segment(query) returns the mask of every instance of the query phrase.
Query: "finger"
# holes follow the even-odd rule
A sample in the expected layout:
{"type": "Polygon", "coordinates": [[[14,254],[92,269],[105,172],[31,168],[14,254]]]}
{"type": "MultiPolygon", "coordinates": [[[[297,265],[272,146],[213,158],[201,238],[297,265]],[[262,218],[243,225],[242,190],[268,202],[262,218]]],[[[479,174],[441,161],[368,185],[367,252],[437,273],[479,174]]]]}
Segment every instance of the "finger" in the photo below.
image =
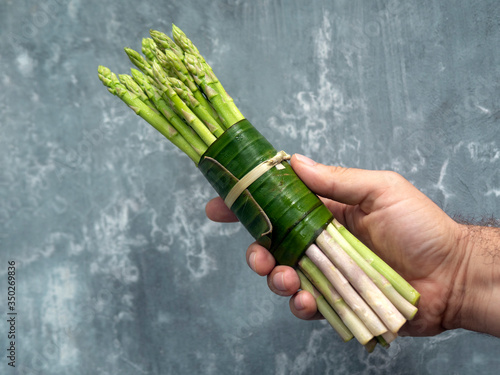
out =
{"type": "Polygon", "coordinates": [[[261,276],[266,276],[271,272],[274,267],[276,262],[274,258],[268,250],[261,246],[256,243],[252,243],[247,250],[246,256],[247,262],[250,268],[255,272],[261,276]]]}
{"type": "Polygon", "coordinates": [[[335,166],[328,166],[315,162],[304,156],[296,154],[291,158],[291,164],[294,170],[309,188],[317,194],[348,205],[359,205],[364,212],[368,213],[377,209],[377,198],[389,189],[393,189],[396,184],[403,184],[407,181],[396,173],[387,171],[373,171],[350,168],[346,168],[335,166]]]}
{"type": "Polygon", "coordinates": [[[336,218],[342,225],[346,225],[345,214],[347,208],[353,206],[349,206],[343,203],[337,202],[332,200],[332,199],[321,197],[319,197],[321,200],[325,205],[332,213],[334,218],[336,218]]]}
{"type": "Polygon", "coordinates": [[[332,200],[327,198],[319,197],[323,202],[328,209],[332,212],[333,216],[339,223],[343,225],[351,231],[354,235],[367,244],[366,232],[366,228],[364,225],[363,220],[368,214],[359,207],[361,206],[354,206],[348,205],[338,202],[332,200]]]}
{"type": "Polygon", "coordinates": [[[291,298],[289,303],[291,312],[297,317],[301,319],[306,320],[321,319],[322,317],[320,313],[318,312],[316,303],[314,298],[309,292],[302,290],[297,293],[291,298]]]}
{"type": "Polygon", "coordinates": [[[283,296],[290,296],[296,293],[300,286],[300,281],[298,276],[295,270],[288,266],[276,266],[268,276],[268,285],[271,290],[276,294],[283,296]]]}
{"type": "Polygon", "coordinates": [[[211,220],[217,222],[234,222],[238,221],[236,215],[229,209],[221,198],[218,197],[213,199],[208,202],[205,209],[207,217],[211,220]]]}

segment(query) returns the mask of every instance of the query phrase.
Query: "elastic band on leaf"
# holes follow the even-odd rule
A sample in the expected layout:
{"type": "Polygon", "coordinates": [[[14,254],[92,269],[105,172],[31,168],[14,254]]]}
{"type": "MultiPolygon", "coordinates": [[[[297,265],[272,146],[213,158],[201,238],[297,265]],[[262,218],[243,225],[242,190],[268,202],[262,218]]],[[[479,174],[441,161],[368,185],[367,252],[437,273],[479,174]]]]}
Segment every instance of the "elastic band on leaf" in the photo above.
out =
{"type": "Polygon", "coordinates": [[[286,160],[290,160],[291,156],[284,151],[279,151],[275,156],[265,161],[258,165],[238,181],[229,192],[226,197],[224,201],[228,208],[230,208],[245,189],[246,189],[254,182],[265,173],[271,169],[276,166],[278,168],[280,167],[285,168],[280,164],[286,160]]]}

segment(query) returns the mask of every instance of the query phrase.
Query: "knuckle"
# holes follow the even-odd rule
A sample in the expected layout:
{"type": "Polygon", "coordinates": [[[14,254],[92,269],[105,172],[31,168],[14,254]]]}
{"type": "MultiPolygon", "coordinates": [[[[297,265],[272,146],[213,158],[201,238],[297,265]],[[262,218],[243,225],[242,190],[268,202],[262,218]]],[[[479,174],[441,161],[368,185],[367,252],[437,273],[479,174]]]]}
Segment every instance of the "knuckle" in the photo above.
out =
{"type": "Polygon", "coordinates": [[[391,171],[381,171],[382,175],[385,182],[388,186],[393,186],[401,183],[404,181],[406,181],[403,176],[398,173],[399,172],[391,171]]]}

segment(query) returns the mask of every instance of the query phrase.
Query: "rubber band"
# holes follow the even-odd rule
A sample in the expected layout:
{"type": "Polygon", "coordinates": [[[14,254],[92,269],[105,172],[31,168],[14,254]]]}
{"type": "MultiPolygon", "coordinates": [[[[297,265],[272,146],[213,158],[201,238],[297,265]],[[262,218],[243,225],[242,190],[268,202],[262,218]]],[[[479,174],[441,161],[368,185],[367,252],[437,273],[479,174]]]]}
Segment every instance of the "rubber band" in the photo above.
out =
{"type": "Polygon", "coordinates": [[[284,167],[281,163],[286,160],[288,160],[292,157],[284,151],[279,151],[275,156],[261,163],[254,168],[238,181],[229,192],[226,197],[224,201],[228,208],[230,208],[245,189],[246,189],[254,182],[265,173],[271,169],[276,166],[279,169],[283,169],[284,167]]]}

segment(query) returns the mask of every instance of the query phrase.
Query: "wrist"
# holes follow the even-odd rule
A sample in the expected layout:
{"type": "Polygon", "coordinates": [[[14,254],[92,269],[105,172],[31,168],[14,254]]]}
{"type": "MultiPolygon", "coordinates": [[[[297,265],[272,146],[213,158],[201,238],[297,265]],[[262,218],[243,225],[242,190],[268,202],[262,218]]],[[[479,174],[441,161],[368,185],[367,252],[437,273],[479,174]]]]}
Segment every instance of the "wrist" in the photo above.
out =
{"type": "Polygon", "coordinates": [[[497,318],[500,313],[500,229],[496,228],[467,225],[458,225],[457,231],[455,252],[461,259],[450,280],[451,286],[446,309],[443,319],[443,327],[447,329],[461,328],[500,336],[500,323],[497,318]]]}

